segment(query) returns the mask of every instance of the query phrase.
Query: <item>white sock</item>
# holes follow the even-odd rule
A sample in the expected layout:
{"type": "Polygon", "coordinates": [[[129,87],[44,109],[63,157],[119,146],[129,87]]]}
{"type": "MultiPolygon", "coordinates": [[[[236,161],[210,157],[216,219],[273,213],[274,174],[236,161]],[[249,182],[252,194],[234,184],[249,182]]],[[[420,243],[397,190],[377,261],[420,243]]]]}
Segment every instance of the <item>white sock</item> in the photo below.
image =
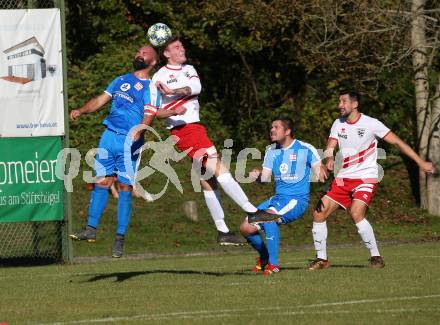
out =
{"type": "Polygon", "coordinates": [[[313,233],[314,246],[316,251],[317,257],[318,258],[325,260],[327,260],[326,243],[327,235],[328,231],[327,230],[326,221],[320,223],[314,222],[313,221],[312,235],[313,233]]]}
{"type": "Polygon", "coordinates": [[[206,204],[209,210],[213,220],[216,226],[217,230],[227,233],[229,230],[224,220],[224,212],[221,203],[220,196],[218,191],[211,191],[203,190],[203,192],[206,204]]]}
{"type": "Polygon", "coordinates": [[[371,250],[370,251],[371,256],[380,256],[375,238],[373,229],[370,223],[365,219],[364,219],[359,222],[356,225],[358,229],[358,233],[359,233],[367,249],[371,250]]]}
{"type": "Polygon", "coordinates": [[[235,181],[230,173],[223,173],[217,177],[217,180],[226,194],[246,212],[256,212],[257,208],[249,202],[248,198],[238,183],[235,181]]]}

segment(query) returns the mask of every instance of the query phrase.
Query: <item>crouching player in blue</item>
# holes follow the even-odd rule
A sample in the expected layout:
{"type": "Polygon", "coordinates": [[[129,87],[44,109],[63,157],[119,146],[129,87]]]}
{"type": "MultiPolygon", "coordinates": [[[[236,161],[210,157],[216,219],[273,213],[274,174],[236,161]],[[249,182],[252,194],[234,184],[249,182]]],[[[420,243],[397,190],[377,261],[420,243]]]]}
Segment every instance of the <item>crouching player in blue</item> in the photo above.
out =
{"type": "Polygon", "coordinates": [[[71,111],[70,116],[74,121],[84,114],[96,112],[107,103],[112,100],[111,111],[104,121],[105,130],[101,137],[99,144],[100,151],[98,153],[94,169],[98,178],[91,196],[88,217],[87,227],[69,236],[75,240],[87,240],[87,242],[95,242],[98,223],[108,201],[108,189],[112,185],[115,173],[117,175],[119,195],[118,200],[118,221],[116,238],[112,250],[112,257],[118,258],[122,256],[125,236],[130,219],[132,203],[132,193],[139,155],[137,151],[143,144],[142,125],[150,125],[155,117],[157,109],[160,105],[160,93],[154,84],[150,80],[150,73],[156,64],[158,59],[156,51],[152,47],[143,46],[134,54],[133,64],[134,72],[115,78],[105,91],[100,95],[90,100],[83,107],[71,111]]]}
{"type": "Polygon", "coordinates": [[[267,151],[264,159],[262,171],[255,169],[249,174],[259,182],[270,182],[272,173],[275,179],[275,195],[259,205],[258,209],[265,210],[274,215],[274,221],[258,222],[247,217],[240,226],[241,233],[259,254],[256,265],[251,271],[255,273],[263,272],[264,276],[281,271],[278,260],[280,235],[278,225],[285,225],[302,217],[308,207],[311,169],[320,181],[324,181],[327,176],[317,151],[312,145],[300,141],[294,138],[293,122],[290,118],[280,117],[272,121],[270,136],[273,144],[267,151]],[[265,244],[262,237],[263,231],[265,235],[265,244]]]}

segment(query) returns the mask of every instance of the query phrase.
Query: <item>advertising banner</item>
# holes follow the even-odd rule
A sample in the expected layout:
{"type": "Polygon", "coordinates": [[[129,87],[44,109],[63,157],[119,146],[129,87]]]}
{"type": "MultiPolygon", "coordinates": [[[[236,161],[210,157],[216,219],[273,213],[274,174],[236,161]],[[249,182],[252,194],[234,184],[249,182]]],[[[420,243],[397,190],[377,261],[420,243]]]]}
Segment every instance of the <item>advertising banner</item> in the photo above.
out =
{"type": "Polygon", "coordinates": [[[35,138],[0,138],[0,222],[48,221],[63,220],[63,183],[56,177],[57,157],[62,148],[61,137],[37,137],[35,138]]]}
{"type": "Polygon", "coordinates": [[[12,10],[0,10],[0,137],[22,137],[60,135],[64,135],[64,116],[62,58],[60,12],[58,8],[52,9],[12,10]]]}

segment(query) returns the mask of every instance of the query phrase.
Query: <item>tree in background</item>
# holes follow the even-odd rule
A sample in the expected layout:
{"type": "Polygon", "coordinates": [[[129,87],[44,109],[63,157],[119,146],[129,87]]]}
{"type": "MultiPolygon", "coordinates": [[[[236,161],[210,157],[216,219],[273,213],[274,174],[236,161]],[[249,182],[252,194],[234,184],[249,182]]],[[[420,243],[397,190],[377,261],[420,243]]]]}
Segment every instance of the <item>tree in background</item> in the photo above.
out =
{"type": "MultiPolygon", "coordinates": [[[[349,86],[359,89],[364,96],[366,112],[381,119],[421,153],[439,166],[438,134],[439,74],[435,71],[439,65],[439,10],[435,0],[414,0],[417,10],[411,10],[411,2],[368,0],[315,0],[311,1],[275,0],[271,1],[217,0],[190,1],[108,0],[93,2],[79,0],[68,4],[68,29],[70,70],[69,77],[69,102],[72,107],[81,104],[81,100],[103,89],[113,74],[127,70],[126,54],[145,40],[146,29],[153,23],[165,22],[184,39],[192,64],[196,65],[205,86],[201,96],[202,117],[212,132],[213,139],[221,147],[225,138],[234,138],[236,150],[246,146],[265,148],[268,122],[276,115],[286,114],[294,118],[303,139],[323,148],[332,121],[338,114],[335,103],[339,88],[349,86]],[[414,98],[413,86],[425,89],[425,95],[414,98]],[[418,41],[420,49],[411,42],[416,34],[426,39],[418,41]],[[418,57],[416,66],[421,66],[413,70],[412,57],[418,57]],[[424,23],[410,24],[417,19],[423,19],[424,23]],[[414,33],[415,26],[419,26],[422,32],[414,33]]],[[[440,206],[435,200],[440,197],[438,178],[421,179],[422,206],[434,213],[433,205],[440,206]],[[430,187],[430,199],[425,200],[426,187],[430,187]]],[[[86,147],[94,135],[84,133],[99,127],[98,116],[72,128],[72,145],[86,147]]],[[[407,165],[409,172],[417,171],[413,166],[407,165]]],[[[414,185],[415,194],[419,189],[414,185]]]]}

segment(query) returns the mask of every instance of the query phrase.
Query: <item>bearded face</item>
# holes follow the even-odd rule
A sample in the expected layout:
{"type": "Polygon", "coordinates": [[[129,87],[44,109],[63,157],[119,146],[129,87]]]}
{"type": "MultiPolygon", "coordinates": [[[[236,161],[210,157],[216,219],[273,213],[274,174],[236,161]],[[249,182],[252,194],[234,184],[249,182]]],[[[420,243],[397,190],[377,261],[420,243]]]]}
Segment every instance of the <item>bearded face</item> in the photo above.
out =
{"type": "Polygon", "coordinates": [[[134,71],[142,70],[147,68],[149,64],[149,62],[146,62],[143,58],[137,57],[139,58],[135,58],[132,63],[134,71]]]}

